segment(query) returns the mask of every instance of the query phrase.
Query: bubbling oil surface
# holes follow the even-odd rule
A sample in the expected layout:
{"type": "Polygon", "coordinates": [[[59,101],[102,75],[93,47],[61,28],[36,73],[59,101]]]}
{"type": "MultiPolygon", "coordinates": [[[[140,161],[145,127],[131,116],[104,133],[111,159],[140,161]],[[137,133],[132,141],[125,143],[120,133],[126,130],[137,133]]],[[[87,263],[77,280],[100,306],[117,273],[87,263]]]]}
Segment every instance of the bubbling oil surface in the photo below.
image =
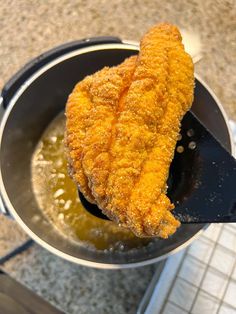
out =
{"type": "Polygon", "coordinates": [[[32,182],[35,195],[39,206],[44,214],[55,228],[66,237],[83,245],[88,246],[92,249],[104,250],[111,251],[115,250],[124,251],[145,246],[153,240],[141,239],[137,237],[130,231],[112,222],[95,217],[85,210],[78,197],[77,187],[68,174],[67,163],[64,148],[64,141],[65,119],[64,114],[60,113],[52,122],[45,131],[36,148],[32,161],[32,182]]]}

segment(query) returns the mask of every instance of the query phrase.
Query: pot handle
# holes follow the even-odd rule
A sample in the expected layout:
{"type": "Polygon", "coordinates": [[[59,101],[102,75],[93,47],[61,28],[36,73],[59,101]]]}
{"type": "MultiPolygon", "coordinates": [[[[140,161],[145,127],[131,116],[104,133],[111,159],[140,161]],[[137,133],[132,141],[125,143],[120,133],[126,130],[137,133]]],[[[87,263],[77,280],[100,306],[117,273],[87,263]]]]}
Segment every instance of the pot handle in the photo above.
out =
{"type": "Polygon", "coordinates": [[[101,37],[97,37],[87,38],[80,40],[67,43],[54,48],[44,53],[33,59],[23,66],[23,68],[18,71],[5,85],[2,90],[1,94],[3,106],[4,110],[6,108],[10,100],[18,88],[36,71],[41,67],[47,63],[60,56],[71,51],[93,45],[113,43],[122,43],[121,39],[117,37],[107,36],[103,36],[101,37]]]}

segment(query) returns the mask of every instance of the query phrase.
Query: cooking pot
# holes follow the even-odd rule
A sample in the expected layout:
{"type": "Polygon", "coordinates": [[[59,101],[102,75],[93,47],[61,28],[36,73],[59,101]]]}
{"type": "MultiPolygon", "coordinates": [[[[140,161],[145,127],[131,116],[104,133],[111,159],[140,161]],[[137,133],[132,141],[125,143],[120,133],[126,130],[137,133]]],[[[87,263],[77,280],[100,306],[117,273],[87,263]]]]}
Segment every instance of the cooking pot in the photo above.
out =
{"type": "MultiPolygon", "coordinates": [[[[1,203],[0,210],[5,214],[14,218],[31,238],[51,252],[65,259],[79,264],[101,268],[123,268],[146,265],[160,260],[188,245],[192,240],[198,236],[205,226],[201,224],[190,224],[182,225],[173,236],[166,240],[160,239],[145,247],[124,252],[106,252],[93,250],[68,240],[53,228],[42,213],[38,205],[32,188],[31,177],[31,159],[35,148],[44,130],[56,115],[63,110],[68,96],[75,84],[86,76],[95,72],[105,66],[112,66],[121,63],[125,58],[138,53],[138,45],[131,42],[126,42],[114,37],[99,37],[74,42],[60,46],[46,53],[31,61],[10,80],[2,90],[1,101],[2,118],[0,126],[0,181],[1,203]],[[38,220],[33,219],[37,214],[38,220]]],[[[196,75],[195,96],[192,111],[201,119],[208,128],[230,152],[233,147],[226,116],[221,105],[213,93],[200,78],[196,75]]]]}

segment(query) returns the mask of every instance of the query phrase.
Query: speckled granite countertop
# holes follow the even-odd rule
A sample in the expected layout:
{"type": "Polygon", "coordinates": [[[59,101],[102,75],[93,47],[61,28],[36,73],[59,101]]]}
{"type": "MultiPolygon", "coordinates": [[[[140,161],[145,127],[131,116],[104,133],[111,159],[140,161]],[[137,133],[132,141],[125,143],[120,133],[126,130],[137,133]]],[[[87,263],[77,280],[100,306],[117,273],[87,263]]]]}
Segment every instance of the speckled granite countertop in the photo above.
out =
{"type": "MultiPolygon", "coordinates": [[[[62,43],[86,37],[102,35],[112,35],[119,36],[124,39],[138,40],[147,28],[158,21],[168,21],[177,24],[180,28],[198,33],[201,39],[203,50],[203,58],[200,63],[196,65],[196,70],[214,91],[221,101],[228,114],[231,118],[236,119],[236,76],[235,67],[236,45],[236,4],[234,0],[215,1],[211,0],[192,1],[182,0],[160,1],[136,0],[123,1],[95,0],[90,1],[42,0],[6,0],[0,2],[0,87],[26,62],[44,51],[62,43]]],[[[69,313],[135,313],[136,308],[155,269],[155,265],[131,270],[108,271],[89,269],[71,264],[54,256],[35,244],[32,248],[11,260],[4,265],[3,269],[54,304],[69,313]]],[[[27,237],[14,221],[0,216],[0,257],[24,241],[27,237]]]]}

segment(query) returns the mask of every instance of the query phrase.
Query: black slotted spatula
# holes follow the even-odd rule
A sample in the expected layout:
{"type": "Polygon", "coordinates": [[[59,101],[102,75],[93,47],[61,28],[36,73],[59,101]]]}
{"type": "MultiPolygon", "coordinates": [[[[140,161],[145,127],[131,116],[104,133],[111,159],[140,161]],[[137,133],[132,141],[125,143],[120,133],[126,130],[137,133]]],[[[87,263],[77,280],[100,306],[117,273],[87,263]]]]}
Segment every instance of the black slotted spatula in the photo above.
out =
{"type": "Polygon", "coordinates": [[[236,222],[236,161],[191,112],[188,112],[182,121],[181,138],[176,147],[176,152],[170,170],[168,195],[175,205],[174,214],[183,223],[232,222],[236,222]]]}
{"type": "MultiPolygon", "coordinates": [[[[182,223],[200,223],[223,222],[236,222],[236,161],[196,117],[192,112],[188,112],[185,116],[182,122],[181,133],[181,138],[178,142],[176,148],[175,156],[171,165],[168,183],[168,196],[175,205],[174,214],[182,223]]],[[[86,201],[82,194],[79,193],[81,201],[85,208],[92,214],[100,218],[108,219],[97,206],[86,201]]]]}

